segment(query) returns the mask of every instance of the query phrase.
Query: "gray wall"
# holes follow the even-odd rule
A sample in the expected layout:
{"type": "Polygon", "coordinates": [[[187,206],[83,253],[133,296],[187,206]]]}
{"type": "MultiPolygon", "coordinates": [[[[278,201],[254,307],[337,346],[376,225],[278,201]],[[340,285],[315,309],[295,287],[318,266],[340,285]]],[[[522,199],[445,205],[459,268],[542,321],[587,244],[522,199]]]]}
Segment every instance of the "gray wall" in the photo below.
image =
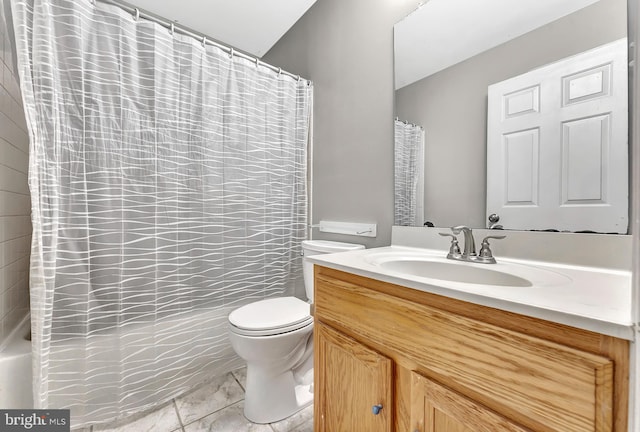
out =
{"type": "Polygon", "coordinates": [[[485,227],[486,124],[487,86],[535,68],[623,37],[626,33],[626,0],[603,0],[595,4],[566,17],[401,89],[396,92],[397,115],[403,120],[424,126],[426,133],[425,168],[425,219],[434,222],[436,226],[451,226],[462,224],[477,227],[485,227]]]}
{"type": "Polygon", "coordinates": [[[378,237],[372,238],[326,234],[314,229],[313,237],[365,244],[369,247],[389,244],[393,219],[393,103],[394,99],[393,78],[393,25],[417,6],[417,0],[319,0],[296,24],[262,59],[267,62],[314,81],[313,157],[313,222],[317,224],[321,219],[357,222],[374,222],[378,224],[378,237]]]}

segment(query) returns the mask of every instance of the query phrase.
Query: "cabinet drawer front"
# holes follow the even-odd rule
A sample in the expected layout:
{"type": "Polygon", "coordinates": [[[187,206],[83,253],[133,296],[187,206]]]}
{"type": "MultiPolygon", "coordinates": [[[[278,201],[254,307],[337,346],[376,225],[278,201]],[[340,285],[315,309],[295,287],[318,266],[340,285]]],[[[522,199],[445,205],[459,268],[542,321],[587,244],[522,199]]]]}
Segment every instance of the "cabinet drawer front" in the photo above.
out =
{"type": "Polygon", "coordinates": [[[385,347],[383,353],[399,361],[403,358],[420,366],[423,373],[472,398],[527,427],[537,430],[564,432],[600,431],[607,432],[612,430],[613,362],[608,358],[584,352],[420,304],[401,299],[342,280],[324,276],[317,271],[315,283],[315,317],[320,321],[328,323],[351,334],[362,341],[370,341],[374,346],[385,347]]]}

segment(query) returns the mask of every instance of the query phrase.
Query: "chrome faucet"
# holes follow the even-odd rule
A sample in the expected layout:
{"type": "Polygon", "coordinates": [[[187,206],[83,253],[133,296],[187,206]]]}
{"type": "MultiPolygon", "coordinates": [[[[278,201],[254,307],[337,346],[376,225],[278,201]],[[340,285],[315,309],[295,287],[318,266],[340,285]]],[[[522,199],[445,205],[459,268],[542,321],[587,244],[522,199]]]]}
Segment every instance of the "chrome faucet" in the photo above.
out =
{"type": "Polygon", "coordinates": [[[497,260],[493,257],[488,239],[502,239],[507,236],[487,236],[482,240],[481,247],[479,254],[476,254],[474,237],[472,231],[472,229],[466,226],[457,226],[450,228],[453,234],[445,233],[438,233],[442,236],[446,236],[452,238],[449,252],[447,256],[448,259],[489,264],[495,264],[497,260]],[[457,235],[463,232],[464,238],[464,248],[462,253],[458,244],[457,235]]]}
{"type": "Polygon", "coordinates": [[[475,243],[474,238],[472,233],[472,229],[466,226],[458,226],[450,228],[454,235],[458,235],[462,232],[464,236],[464,247],[461,259],[466,260],[470,260],[476,256],[475,243]]]}

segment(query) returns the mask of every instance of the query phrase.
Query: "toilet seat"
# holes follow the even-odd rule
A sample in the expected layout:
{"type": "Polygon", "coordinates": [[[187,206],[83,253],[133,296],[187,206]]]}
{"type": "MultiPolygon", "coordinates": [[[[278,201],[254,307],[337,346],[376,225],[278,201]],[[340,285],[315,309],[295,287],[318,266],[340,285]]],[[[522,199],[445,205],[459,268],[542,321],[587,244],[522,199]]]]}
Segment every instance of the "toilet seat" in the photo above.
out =
{"type": "Polygon", "coordinates": [[[229,321],[232,326],[232,331],[238,334],[250,336],[270,336],[284,333],[294,331],[312,324],[314,319],[310,314],[310,305],[307,303],[295,297],[278,297],[259,301],[240,307],[229,314],[229,321]]]}

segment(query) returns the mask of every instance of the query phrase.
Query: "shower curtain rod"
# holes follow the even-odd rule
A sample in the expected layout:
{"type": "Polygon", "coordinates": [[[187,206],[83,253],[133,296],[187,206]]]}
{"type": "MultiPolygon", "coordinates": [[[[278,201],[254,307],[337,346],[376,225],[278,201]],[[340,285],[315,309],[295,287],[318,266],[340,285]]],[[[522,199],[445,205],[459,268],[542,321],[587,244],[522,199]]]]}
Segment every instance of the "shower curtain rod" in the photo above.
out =
{"type": "Polygon", "coordinates": [[[157,23],[166,28],[171,32],[177,32],[196,39],[200,39],[203,44],[207,44],[218,47],[232,56],[237,56],[255,62],[257,66],[262,65],[280,74],[286,75],[299,81],[303,79],[310,85],[311,81],[300,76],[296,75],[264,62],[258,58],[220,43],[194,30],[182,25],[177,25],[172,21],[147,11],[144,11],[137,7],[126,2],[118,0],[91,0],[95,5],[96,1],[116,6],[130,13],[137,19],[142,18],[157,23]]]}

